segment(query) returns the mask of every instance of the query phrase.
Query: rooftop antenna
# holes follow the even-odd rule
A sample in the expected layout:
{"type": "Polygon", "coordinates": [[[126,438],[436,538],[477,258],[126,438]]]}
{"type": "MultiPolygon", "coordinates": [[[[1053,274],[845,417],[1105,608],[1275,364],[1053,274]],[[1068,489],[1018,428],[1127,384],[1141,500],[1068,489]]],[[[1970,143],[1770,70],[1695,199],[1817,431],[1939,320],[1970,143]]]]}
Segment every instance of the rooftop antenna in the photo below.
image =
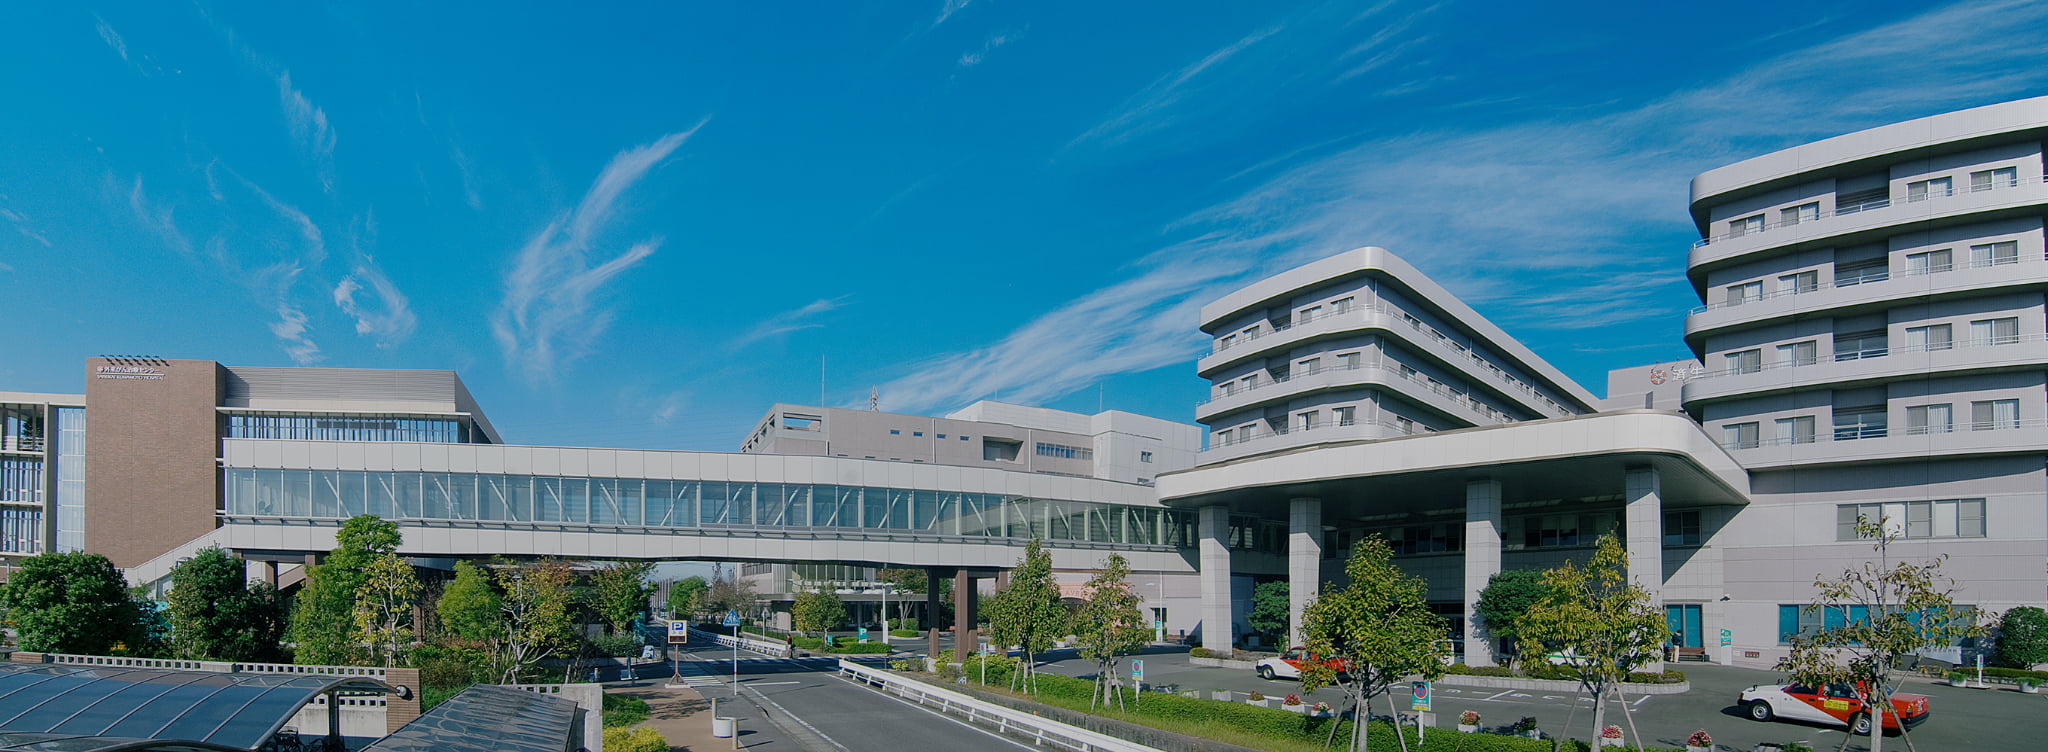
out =
{"type": "Polygon", "coordinates": [[[871,386],[871,390],[869,402],[869,411],[874,412],[879,412],[879,395],[878,386],[871,386]]]}

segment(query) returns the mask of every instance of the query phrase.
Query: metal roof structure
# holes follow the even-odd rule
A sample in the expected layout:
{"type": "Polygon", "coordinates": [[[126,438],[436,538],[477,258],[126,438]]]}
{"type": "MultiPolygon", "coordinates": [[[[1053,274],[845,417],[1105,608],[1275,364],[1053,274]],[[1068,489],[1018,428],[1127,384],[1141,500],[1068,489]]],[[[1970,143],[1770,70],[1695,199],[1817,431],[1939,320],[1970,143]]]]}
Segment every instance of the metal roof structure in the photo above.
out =
{"type": "Polygon", "coordinates": [[[287,674],[226,673],[101,666],[18,665],[0,664],[0,734],[11,733],[32,746],[9,747],[0,744],[0,749],[56,750],[253,749],[269,739],[309,702],[324,694],[385,694],[395,689],[375,678],[287,674]],[[182,740],[183,748],[168,741],[149,740],[182,740]],[[51,735],[33,740],[23,735],[51,735]]]}
{"type": "Polygon", "coordinates": [[[562,752],[574,737],[578,704],[560,697],[495,686],[477,685],[460,692],[386,737],[365,747],[361,752],[562,752]]]}
{"type": "Polygon", "coordinates": [[[0,752],[245,752],[239,748],[197,742],[174,740],[130,739],[103,737],[82,737],[73,735],[0,732],[0,752]]]}

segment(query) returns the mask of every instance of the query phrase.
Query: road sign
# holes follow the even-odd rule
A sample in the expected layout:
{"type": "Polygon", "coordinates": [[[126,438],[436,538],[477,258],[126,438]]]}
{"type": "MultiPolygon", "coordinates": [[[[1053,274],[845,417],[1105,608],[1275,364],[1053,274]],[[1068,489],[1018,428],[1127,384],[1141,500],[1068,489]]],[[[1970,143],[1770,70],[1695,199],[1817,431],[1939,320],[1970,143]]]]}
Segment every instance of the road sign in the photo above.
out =
{"type": "Polygon", "coordinates": [[[1411,705],[1411,710],[1420,711],[1431,711],[1431,700],[1430,683],[1426,681],[1418,681],[1413,683],[1411,705]]]}
{"type": "Polygon", "coordinates": [[[1142,682],[1144,679],[1144,661],[1139,659],[1133,659],[1131,667],[1131,674],[1134,682],[1142,682]]]}
{"type": "Polygon", "coordinates": [[[1732,645],[1732,631],[1724,628],[1719,630],[1720,646],[1728,646],[1732,645]]]}
{"type": "Polygon", "coordinates": [[[735,610],[729,610],[724,618],[723,626],[728,627],[740,627],[740,620],[739,616],[735,610]]]}
{"type": "Polygon", "coordinates": [[[865,627],[859,627],[857,630],[857,640],[864,642],[868,639],[869,630],[865,627]]]}

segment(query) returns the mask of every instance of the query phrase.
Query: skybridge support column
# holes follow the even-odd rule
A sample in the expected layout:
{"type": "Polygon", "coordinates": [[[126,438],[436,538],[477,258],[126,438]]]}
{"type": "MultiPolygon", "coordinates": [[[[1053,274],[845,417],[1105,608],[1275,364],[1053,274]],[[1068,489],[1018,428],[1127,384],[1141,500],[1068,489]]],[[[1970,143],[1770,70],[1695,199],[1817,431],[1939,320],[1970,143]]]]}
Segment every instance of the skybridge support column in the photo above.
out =
{"type": "MultiPolygon", "coordinates": [[[[1662,586],[1664,581],[1662,539],[1661,475],[1654,466],[1628,468],[1625,478],[1625,521],[1627,537],[1625,542],[1629,559],[1628,574],[1630,580],[1648,592],[1651,606],[1662,611],[1662,586]]],[[[1655,661],[1640,670],[1653,672],[1662,671],[1662,661],[1655,661]]]]}
{"type": "Polygon", "coordinates": [[[975,624],[978,596],[975,579],[968,568],[959,568],[953,584],[955,647],[955,661],[964,661],[978,646],[975,624]]]}
{"type": "Polygon", "coordinates": [[[1322,501],[1317,498],[1297,498],[1290,500],[1288,554],[1289,594],[1289,627],[1287,648],[1303,644],[1302,621],[1304,610],[1319,594],[1322,553],[1322,501]]]}
{"type": "Polygon", "coordinates": [[[1466,486],[1466,507],[1464,543],[1464,610],[1467,627],[1465,631],[1465,663],[1470,666],[1494,666],[1496,662],[1491,635],[1476,609],[1480,595],[1492,576],[1502,570],[1502,485],[1498,480],[1470,480],[1466,486]]]}
{"type": "Polygon", "coordinates": [[[1231,563],[1228,545],[1229,511],[1226,505],[1210,505],[1199,510],[1198,533],[1200,562],[1199,578],[1201,598],[1202,647],[1227,655],[1233,648],[1233,605],[1231,599],[1231,563]]]}
{"type": "Polygon", "coordinates": [[[942,612],[940,596],[942,579],[939,570],[926,568],[927,582],[924,621],[926,627],[928,644],[927,655],[935,659],[939,655],[940,631],[938,620],[942,612]]]}

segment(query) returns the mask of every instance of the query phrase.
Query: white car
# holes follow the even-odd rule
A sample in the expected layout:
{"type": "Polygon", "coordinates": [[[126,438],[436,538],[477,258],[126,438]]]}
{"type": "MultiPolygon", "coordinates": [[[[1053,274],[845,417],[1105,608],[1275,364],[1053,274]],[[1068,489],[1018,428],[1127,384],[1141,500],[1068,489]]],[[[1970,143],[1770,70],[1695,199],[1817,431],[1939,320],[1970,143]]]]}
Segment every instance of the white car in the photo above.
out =
{"type": "MultiPolygon", "coordinates": [[[[1848,728],[1852,736],[1869,734],[1871,718],[1864,704],[1848,685],[1834,684],[1819,688],[1792,685],[1755,685],[1741,691],[1737,700],[1750,718],[1759,721],[1770,721],[1779,718],[1848,728]]],[[[1897,731],[1902,721],[1907,730],[1916,727],[1930,716],[1929,700],[1925,696],[1906,693],[1892,693],[1891,700],[1895,711],[1884,714],[1882,721],[1887,731],[1897,731]]]]}
{"type": "MultiPolygon", "coordinates": [[[[1300,679],[1302,669],[1315,658],[1303,647],[1294,647],[1277,657],[1265,658],[1255,663],[1254,670],[1261,678],[1269,680],[1280,679],[1300,679]]],[[[1329,664],[1337,670],[1340,676],[1344,674],[1345,666],[1342,662],[1332,660],[1329,664]]]]}

